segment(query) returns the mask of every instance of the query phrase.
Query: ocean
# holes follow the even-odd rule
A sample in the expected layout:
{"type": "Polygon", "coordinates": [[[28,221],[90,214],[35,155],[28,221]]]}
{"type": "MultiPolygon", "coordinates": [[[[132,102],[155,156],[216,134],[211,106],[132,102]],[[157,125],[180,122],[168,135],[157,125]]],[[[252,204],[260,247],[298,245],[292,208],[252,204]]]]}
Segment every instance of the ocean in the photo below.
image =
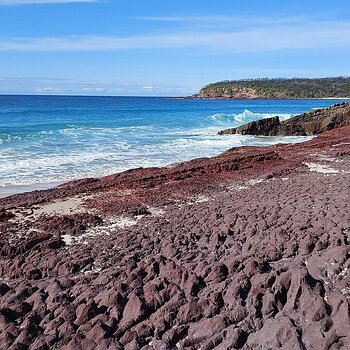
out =
{"type": "Polygon", "coordinates": [[[137,167],[162,166],[199,157],[211,157],[232,147],[248,145],[269,145],[282,142],[299,142],[308,138],[302,137],[259,137],[235,135],[218,136],[217,132],[223,129],[240,125],[258,119],[278,115],[283,119],[314,109],[328,106],[338,102],[333,100],[202,100],[147,97],[89,97],[67,96],[11,96],[1,95],[0,100],[0,196],[11,192],[15,188],[24,190],[43,187],[73,179],[106,175],[137,167]]]}

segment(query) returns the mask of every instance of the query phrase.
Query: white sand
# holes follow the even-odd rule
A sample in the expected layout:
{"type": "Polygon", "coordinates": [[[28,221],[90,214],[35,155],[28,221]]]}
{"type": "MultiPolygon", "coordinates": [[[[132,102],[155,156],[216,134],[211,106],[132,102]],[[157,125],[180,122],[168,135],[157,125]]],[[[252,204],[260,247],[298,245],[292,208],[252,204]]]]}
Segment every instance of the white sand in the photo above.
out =
{"type": "Polygon", "coordinates": [[[253,186],[257,185],[255,184],[259,184],[265,181],[264,180],[264,179],[253,179],[249,181],[248,180],[248,185],[253,186]]]}
{"type": "Polygon", "coordinates": [[[198,204],[208,202],[210,201],[210,198],[206,196],[202,195],[200,195],[196,198],[194,198],[194,203],[198,204]]]}
{"type": "Polygon", "coordinates": [[[123,216],[119,216],[117,217],[111,217],[104,225],[96,226],[88,228],[84,234],[77,236],[73,237],[69,235],[62,235],[62,238],[67,245],[67,246],[75,244],[89,244],[86,240],[87,238],[99,236],[109,236],[117,231],[121,229],[126,229],[137,224],[138,220],[139,220],[144,216],[139,216],[135,219],[123,216]]]}
{"type": "Polygon", "coordinates": [[[340,173],[340,171],[336,169],[334,169],[328,166],[322,164],[316,163],[304,163],[309,169],[312,172],[316,172],[326,174],[335,174],[340,173]]]}
{"type": "Polygon", "coordinates": [[[70,235],[66,234],[67,235],[62,235],[61,237],[64,242],[67,246],[72,245],[74,242],[74,237],[70,235]]]}
{"type": "Polygon", "coordinates": [[[58,201],[51,203],[45,204],[38,209],[35,209],[33,214],[37,217],[43,214],[48,215],[52,215],[56,214],[61,215],[69,215],[74,213],[78,213],[87,212],[87,209],[81,205],[89,198],[92,196],[86,196],[84,197],[74,197],[64,200],[58,201]]]}
{"type": "Polygon", "coordinates": [[[269,180],[259,179],[252,179],[248,181],[241,183],[234,183],[231,185],[227,186],[227,190],[231,192],[232,191],[239,191],[246,190],[258,184],[259,184],[269,180]]]}

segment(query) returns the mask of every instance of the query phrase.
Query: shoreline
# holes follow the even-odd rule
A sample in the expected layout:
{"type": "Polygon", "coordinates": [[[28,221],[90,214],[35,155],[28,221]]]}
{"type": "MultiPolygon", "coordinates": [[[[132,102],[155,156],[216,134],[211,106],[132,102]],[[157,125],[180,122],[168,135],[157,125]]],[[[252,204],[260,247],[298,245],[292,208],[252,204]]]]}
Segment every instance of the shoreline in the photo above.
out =
{"type": "Polygon", "coordinates": [[[35,184],[21,185],[15,185],[0,187],[0,198],[5,198],[13,195],[20,194],[37,191],[51,189],[56,187],[66,182],[67,181],[56,181],[58,182],[39,183],[35,184]]]}
{"type": "MultiPolygon", "coordinates": [[[[92,143],[96,145],[101,142],[101,146],[88,146],[87,142],[83,142],[85,133],[78,125],[63,131],[53,128],[50,132],[32,131],[37,136],[25,138],[16,144],[14,151],[9,158],[15,165],[10,172],[4,168],[2,174],[2,185],[10,183],[10,188],[0,187],[0,197],[33,190],[50,187],[45,185],[45,181],[58,180],[63,183],[62,179],[69,181],[75,177],[93,176],[97,177],[137,166],[148,166],[152,165],[163,166],[165,162],[180,161],[217,154],[235,145],[251,143],[245,140],[234,142],[229,139],[217,139],[216,132],[221,130],[223,124],[229,127],[231,119],[233,124],[239,124],[262,117],[264,114],[273,116],[276,109],[283,114],[283,118],[300,113],[304,110],[309,110],[309,106],[319,108],[334,102],[325,103],[320,100],[315,102],[283,103],[281,109],[277,107],[279,103],[267,102],[258,108],[259,102],[250,103],[257,106],[250,111],[246,103],[230,103],[217,107],[215,103],[209,103],[209,110],[203,117],[201,110],[208,108],[201,103],[190,104],[189,110],[195,110],[195,123],[181,124],[180,130],[176,131],[176,124],[162,130],[163,135],[147,146],[145,155],[141,155],[143,148],[150,138],[157,134],[156,129],[146,127],[146,131],[141,133],[129,125],[125,130],[119,124],[112,128],[92,129],[92,143]],[[79,148],[73,158],[68,146],[62,149],[62,153],[58,159],[51,159],[46,162],[46,153],[55,154],[54,146],[61,138],[71,140],[73,133],[78,134],[79,148]],[[18,164],[19,149],[25,145],[28,149],[28,156],[22,166],[18,164]],[[43,138],[42,142],[47,143],[48,149],[39,151],[33,140],[37,137],[43,138]],[[120,136],[123,140],[121,148],[116,153],[112,145],[120,136]],[[110,150],[113,160],[104,160],[103,154],[98,149],[110,150]],[[157,163],[153,162],[152,155],[155,151],[157,155],[157,163]],[[140,141],[135,141],[136,133],[140,134],[140,141]],[[31,155],[35,158],[35,162],[31,163],[29,159],[31,155]],[[157,151],[164,149],[166,156],[157,151]],[[101,133],[103,135],[102,142],[98,140],[101,133]],[[84,162],[80,162],[80,157],[84,157],[84,162]],[[95,157],[100,157],[101,160],[96,161],[95,157]],[[31,184],[38,181],[39,185],[31,184]],[[120,160],[125,158],[125,164],[120,160]],[[60,170],[54,170],[57,165],[60,170]],[[35,169],[39,166],[40,170],[35,169]]],[[[11,143],[5,141],[4,147],[10,147],[11,143]]],[[[257,139],[252,142],[257,144],[261,141],[257,139]]],[[[11,140],[10,133],[5,139],[11,140]]],[[[146,123],[142,119],[140,125],[146,123]]]]}
{"type": "MultiPolygon", "coordinates": [[[[18,185],[13,185],[0,187],[0,199],[8,197],[37,191],[53,189],[59,186],[79,181],[83,181],[88,178],[79,178],[63,180],[59,181],[47,182],[36,183],[32,184],[18,185]]],[[[156,168],[160,169],[165,168],[172,168],[182,164],[198,160],[203,158],[208,159],[218,157],[235,148],[248,147],[255,147],[259,148],[270,147],[268,146],[261,145],[257,146],[236,146],[234,147],[212,156],[193,158],[188,160],[180,161],[173,163],[166,164],[162,166],[151,166],[144,168],[143,167],[140,169],[152,169],[156,168]]],[[[253,136],[256,138],[267,139],[271,139],[278,138],[279,142],[275,143],[276,146],[282,144],[286,145],[291,144],[296,144],[306,142],[313,138],[310,136],[304,136],[305,140],[282,142],[279,136],[266,136],[260,135],[258,136],[253,136]]],[[[135,171],[141,168],[131,168],[126,170],[115,172],[109,175],[96,175],[91,178],[98,179],[112,176],[116,176],[123,173],[135,171]]],[[[283,139],[287,140],[296,136],[284,136],[283,139]]]]}

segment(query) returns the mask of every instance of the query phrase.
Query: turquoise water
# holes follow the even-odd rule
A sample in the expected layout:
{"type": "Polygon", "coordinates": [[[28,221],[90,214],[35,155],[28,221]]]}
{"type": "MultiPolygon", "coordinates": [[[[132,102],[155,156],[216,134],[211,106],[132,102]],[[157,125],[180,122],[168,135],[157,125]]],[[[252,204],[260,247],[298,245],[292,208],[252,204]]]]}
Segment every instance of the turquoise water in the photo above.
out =
{"type": "Polygon", "coordinates": [[[199,100],[159,98],[114,97],[13,96],[0,96],[0,190],[10,186],[57,182],[78,178],[105,175],[137,167],[160,166],[193,158],[213,156],[234,146],[251,145],[267,145],[279,142],[297,142],[304,138],[277,138],[242,136],[238,135],[218,136],[217,132],[223,129],[266,117],[277,115],[284,119],[296,114],[333,104],[335,100],[292,100],[260,101],[225,100],[199,100]]]}

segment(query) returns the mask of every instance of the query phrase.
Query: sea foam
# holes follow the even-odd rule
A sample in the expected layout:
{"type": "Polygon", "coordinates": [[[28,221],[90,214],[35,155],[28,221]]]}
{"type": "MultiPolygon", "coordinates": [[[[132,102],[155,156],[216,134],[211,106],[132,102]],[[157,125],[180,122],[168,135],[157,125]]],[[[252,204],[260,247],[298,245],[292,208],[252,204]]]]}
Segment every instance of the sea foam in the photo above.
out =
{"type": "Polygon", "coordinates": [[[283,120],[295,115],[327,103],[318,101],[249,101],[181,100],[157,98],[125,98],[119,97],[106,99],[79,97],[15,97],[0,96],[0,188],[0,195],[6,191],[5,186],[11,186],[61,182],[78,178],[102,176],[138,167],[164,166],[200,157],[212,157],[233,147],[249,145],[269,145],[282,142],[299,142],[308,138],[259,137],[236,135],[217,135],[220,130],[241,125],[248,122],[277,115],[283,120]]]}
{"type": "Polygon", "coordinates": [[[285,113],[261,113],[253,112],[247,109],[246,108],[243,112],[239,113],[226,114],[224,113],[218,113],[211,115],[212,119],[218,122],[224,122],[222,123],[232,122],[236,125],[240,124],[247,123],[257,120],[279,116],[280,120],[285,120],[290,118],[296,115],[297,114],[285,113]]]}

